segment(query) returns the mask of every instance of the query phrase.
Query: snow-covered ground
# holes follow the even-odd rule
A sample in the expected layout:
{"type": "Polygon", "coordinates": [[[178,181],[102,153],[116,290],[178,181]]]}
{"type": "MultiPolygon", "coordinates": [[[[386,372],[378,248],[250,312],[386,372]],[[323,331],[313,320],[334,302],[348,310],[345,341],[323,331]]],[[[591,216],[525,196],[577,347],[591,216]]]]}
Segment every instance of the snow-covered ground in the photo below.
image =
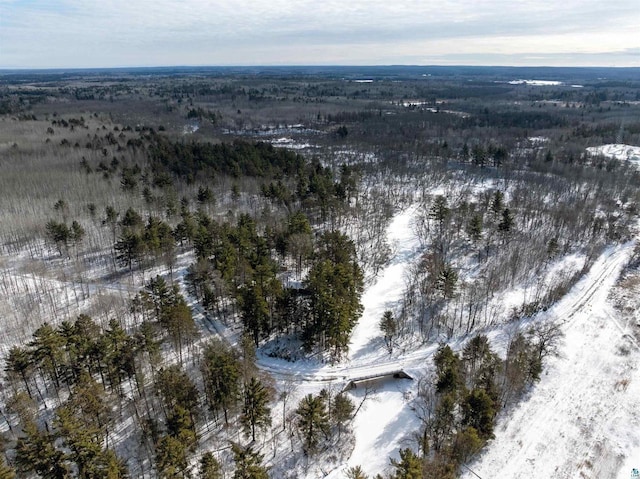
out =
{"type": "MultiPolygon", "coordinates": [[[[634,242],[606,250],[587,274],[551,309],[536,316],[534,321],[558,321],[562,323],[565,338],[560,357],[550,360],[541,380],[520,403],[502,414],[496,428],[496,436],[470,467],[481,477],[529,478],[534,477],[629,477],[631,468],[640,466],[640,411],[635,406],[640,393],[640,381],[634,381],[640,359],[640,347],[625,331],[607,297],[633,250],[634,242]]],[[[411,207],[395,216],[387,230],[387,240],[394,250],[393,259],[363,295],[364,315],[354,331],[347,361],[336,365],[323,365],[311,362],[294,363],[262,357],[260,361],[261,367],[279,378],[296,381],[300,394],[316,392],[325,387],[343,388],[348,380],[373,374],[403,369],[417,379],[426,374],[437,345],[428,345],[415,351],[386,354],[377,323],[386,309],[393,310],[402,295],[405,271],[420,248],[414,224],[419,208],[411,207]]],[[[389,470],[389,457],[397,457],[398,449],[412,445],[411,434],[420,426],[410,404],[417,391],[418,381],[398,380],[379,384],[363,403],[352,424],[356,444],[348,460],[335,466],[325,478],[342,479],[349,467],[360,465],[369,476],[389,470]]],[[[497,328],[486,332],[498,352],[505,349],[509,326],[504,329],[497,328]]],[[[366,392],[359,387],[349,393],[357,407],[366,392]]],[[[478,477],[469,472],[464,478],[478,477]]]]}
{"type": "Polygon", "coordinates": [[[350,359],[356,360],[371,352],[370,345],[376,343],[382,350],[381,333],[378,325],[383,314],[386,310],[393,310],[402,297],[405,285],[404,280],[404,273],[418,252],[420,245],[414,226],[414,220],[418,207],[412,206],[396,216],[389,225],[387,231],[387,240],[392,249],[394,258],[378,277],[376,281],[363,293],[362,302],[365,308],[361,318],[352,333],[349,355],[350,359]]]}
{"type": "Polygon", "coordinates": [[[509,84],[514,85],[519,85],[521,84],[535,86],[556,86],[563,85],[563,82],[557,81],[540,80],[530,79],[520,79],[514,80],[508,82],[509,84]]]}
{"type": "Polygon", "coordinates": [[[640,394],[640,383],[637,379],[640,350],[638,343],[627,332],[607,298],[633,249],[634,242],[606,251],[588,273],[564,298],[541,319],[563,322],[564,341],[560,356],[550,360],[540,381],[523,401],[501,416],[496,427],[495,437],[477,459],[469,465],[475,474],[467,471],[463,478],[488,477],[522,478],[541,477],[547,478],[608,477],[629,478],[633,467],[640,467],[640,410],[636,407],[640,394]]]}
{"type": "Polygon", "coordinates": [[[627,160],[633,163],[640,168],[640,146],[634,146],[622,144],[608,144],[596,147],[588,147],[587,152],[592,155],[602,155],[608,158],[617,159],[622,161],[627,160]]]}

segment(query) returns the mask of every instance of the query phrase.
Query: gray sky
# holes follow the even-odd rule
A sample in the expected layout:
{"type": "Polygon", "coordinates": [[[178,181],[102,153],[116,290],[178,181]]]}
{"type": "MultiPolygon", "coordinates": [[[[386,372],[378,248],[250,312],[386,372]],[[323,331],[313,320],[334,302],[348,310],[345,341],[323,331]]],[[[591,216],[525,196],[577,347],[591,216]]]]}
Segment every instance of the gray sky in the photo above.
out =
{"type": "Polygon", "coordinates": [[[432,64],[590,66],[640,66],[640,0],[611,0],[514,1],[491,0],[462,1],[454,0],[256,0],[252,1],[212,0],[155,0],[0,0],[0,68],[45,68],[210,65],[321,65],[432,64]]]}

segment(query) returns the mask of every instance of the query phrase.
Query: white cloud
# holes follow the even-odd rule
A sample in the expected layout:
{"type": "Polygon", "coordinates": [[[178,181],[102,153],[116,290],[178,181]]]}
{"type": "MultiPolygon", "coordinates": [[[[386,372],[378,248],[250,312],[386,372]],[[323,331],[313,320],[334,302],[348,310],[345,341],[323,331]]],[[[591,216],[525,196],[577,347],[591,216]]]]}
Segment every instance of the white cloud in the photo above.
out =
{"type": "MultiPolygon", "coordinates": [[[[526,63],[526,56],[565,55],[596,55],[640,48],[640,37],[636,32],[640,14],[636,0],[619,0],[613,8],[600,0],[569,0],[558,2],[486,0],[470,1],[436,0],[432,1],[330,0],[279,0],[244,2],[225,0],[148,1],[144,0],[60,0],[56,2],[33,0],[26,2],[0,0],[0,67],[39,67],[240,64],[412,63],[419,58],[479,58],[501,56],[513,64],[526,63]]],[[[636,60],[618,55],[616,61],[631,65],[636,60]]]]}

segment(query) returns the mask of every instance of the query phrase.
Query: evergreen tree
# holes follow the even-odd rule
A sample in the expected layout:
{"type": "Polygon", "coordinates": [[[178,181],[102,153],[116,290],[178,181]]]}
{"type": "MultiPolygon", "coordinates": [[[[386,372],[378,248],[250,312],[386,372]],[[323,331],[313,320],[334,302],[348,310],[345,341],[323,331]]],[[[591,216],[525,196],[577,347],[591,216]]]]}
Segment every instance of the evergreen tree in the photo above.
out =
{"type": "Polygon", "coordinates": [[[504,207],[504,194],[500,190],[496,190],[491,201],[490,208],[495,218],[503,211],[504,207]]]}
{"type": "Polygon", "coordinates": [[[479,241],[482,238],[483,222],[481,213],[477,213],[472,216],[467,228],[467,233],[470,239],[475,243],[479,241]]]}
{"type": "Polygon", "coordinates": [[[355,247],[352,241],[340,232],[328,232],[320,238],[318,255],[306,281],[309,292],[311,321],[302,332],[307,349],[318,343],[325,349],[331,351],[334,359],[338,359],[348,347],[350,334],[362,312],[360,300],[363,288],[363,277],[362,272],[356,261],[355,247]]]}
{"type": "Polygon", "coordinates": [[[131,271],[134,263],[138,264],[142,261],[144,252],[144,242],[141,236],[133,231],[125,230],[114,246],[117,261],[120,265],[125,266],[131,271]]]}
{"type": "Polygon", "coordinates": [[[191,309],[187,304],[183,296],[175,291],[170,305],[164,308],[161,317],[161,323],[166,329],[175,347],[177,348],[180,362],[182,361],[184,343],[188,344],[192,341],[197,332],[191,309]]]}
{"type": "Polygon", "coordinates": [[[450,208],[448,207],[446,197],[439,195],[435,199],[433,204],[430,209],[429,214],[430,218],[434,220],[438,224],[440,233],[442,233],[445,223],[449,219],[451,212],[450,208]]]}
{"type": "Polygon", "coordinates": [[[229,413],[235,409],[240,397],[240,390],[241,366],[231,350],[224,346],[220,340],[214,339],[205,346],[201,363],[201,370],[203,377],[205,391],[209,407],[214,412],[223,411],[225,424],[229,424],[229,413]]]}
{"type": "Polygon", "coordinates": [[[494,403],[490,396],[483,389],[474,389],[466,395],[461,405],[462,415],[462,424],[465,426],[472,426],[477,432],[479,437],[486,440],[493,436],[493,421],[496,413],[494,403]]]}
{"type": "Polygon", "coordinates": [[[16,475],[16,474],[15,470],[2,461],[0,464],[0,479],[15,479],[16,475]]]}
{"type": "Polygon", "coordinates": [[[65,445],[70,451],[68,456],[70,461],[74,462],[78,469],[78,473],[79,477],[84,478],[92,477],[92,472],[94,468],[94,464],[101,454],[102,450],[101,444],[102,440],[102,435],[99,429],[86,424],[78,414],[67,405],[57,409],[54,424],[59,435],[63,440],[65,445]]]}
{"type": "Polygon", "coordinates": [[[380,329],[384,336],[384,340],[390,355],[393,351],[393,341],[397,333],[397,322],[394,317],[392,312],[387,310],[384,313],[379,325],[380,329]]]}
{"type": "Polygon", "coordinates": [[[458,274],[453,268],[453,267],[447,264],[444,264],[441,269],[438,275],[436,282],[436,287],[441,293],[444,299],[449,299],[453,297],[457,283],[458,279],[458,274]]]}
{"type": "Polygon", "coordinates": [[[498,230],[505,235],[511,231],[515,225],[515,221],[514,217],[509,208],[505,208],[502,212],[502,218],[498,226],[498,230]]]}
{"type": "Polygon", "coordinates": [[[201,458],[199,462],[198,479],[223,479],[223,474],[222,467],[211,452],[206,452],[201,458]]]}
{"type": "Polygon", "coordinates": [[[441,345],[434,356],[434,361],[436,368],[436,391],[440,394],[456,393],[458,389],[462,384],[461,366],[459,358],[448,345],[441,345]]]}
{"type": "Polygon", "coordinates": [[[175,241],[171,227],[169,225],[155,217],[149,217],[143,233],[142,238],[144,245],[144,251],[153,257],[155,261],[163,261],[170,269],[173,265],[175,260],[175,241]]]}
{"type": "Polygon", "coordinates": [[[57,389],[59,387],[59,377],[60,367],[63,362],[63,352],[64,340],[57,331],[49,324],[45,322],[38,328],[34,331],[32,340],[29,344],[32,352],[34,363],[43,370],[54,383],[57,389]]]}
{"type": "Polygon", "coordinates": [[[259,285],[254,282],[253,284],[245,285],[241,297],[241,314],[243,321],[245,331],[251,335],[257,348],[262,335],[268,331],[269,315],[269,306],[259,285]]]}
{"type": "Polygon", "coordinates": [[[34,472],[44,479],[67,479],[70,475],[70,471],[67,454],[55,448],[54,443],[55,437],[49,433],[39,430],[33,421],[27,421],[21,425],[25,435],[19,439],[16,448],[16,465],[18,472],[28,473],[34,472]]]}
{"type": "Polygon", "coordinates": [[[236,444],[232,444],[232,452],[234,456],[234,460],[236,465],[236,469],[233,476],[233,479],[269,479],[268,473],[266,468],[261,465],[263,457],[259,454],[253,451],[251,447],[243,448],[236,444]]]}
{"type": "Polygon", "coordinates": [[[8,375],[8,379],[13,382],[18,378],[21,379],[30,398],[32,398],[32,393],[29,384],[30,379],[34,371],[34,359],[29,350],[19,346],[12,346],[5,361],[6,365],[4,370],[8,375]]]}
{"type": "Polygon", "coordinates": [[[247,385],[245,383],[244,394],[244,404],[241,417],[240,422],[246,435],[251,435],[253,441],[255,441],[256,428],[265,428],[271,425],[271,413],[267,405],[269,401],[269,393],[260,380],[252,377],[247,385]]]}
{"type": "Polygon", "coordinates": [[[102,222],[103,225],[107,226],[111,229],[112,233],[112,242],[115,243],[116,241],[116,236],[118,221],[118,212],[111,206],[106,206],[105,211],[105,218],[102,222]]]}
{"type": "Polygon", "coordinates": [[[451,457],[456,464],[461,464],[466,462],[481,449],[485,441],[479,437],[478,433],[474,428],[469,426],[458,431],[454,437],[451,449],[451,457]]]}
{"type": "Polygon", "coordinates": [[[171,365],[159,371],[156,378],[156,387],[161,398],[166,412],[167,418],[171,418],[179,407],[190,416],[191,427],[193,428],[198,410],[199,397],[197,388],[189,376],[176,365],[171,365]]]}
{"type": "Polygon", "coordinates": [[[353,402],[345,393],[340,393],[335,396],[331,409],[331,415],[333,422],[337,425],[339,434],[340,436],[345,423],[351,420],[355,407],[353,402]]]}
{"type": "Polygon", "coordinates": [[[188,456],[187,445],[183,443],[180,439],[167,434],[160,439],[156,447],[156,468],[161,478],[165,479],[175,479],[184,478],[188,467],[188,456]]]}
{"type": "Polygon", "coordinates": [[[144,222],[140,214],[130,207],[125,213],[125,214],[120,222],[120,226],[126,229],[133,231],[138,231],[142,229],[144,225],[144,222]]]}
{"type": "Polygon", "coordinates": [[[54,220],[49,220],[45,226],[46,238],[55,245],[60,255],[68,255],[68,245],[70,238],[71,240],[72,233],[68,226],[64,223],[59,223],[54,220]]]}
{"type": "Polygon", "coordinates": [[[407,448],[399,450],[400,460],[391,459],[391,463],[394,468],[392,479],[423,479],[422,468],[422,461],[411,449],[407,448]]]}
{"type": "Polygon", "coordinates": [[[329,422],[324,399],[320,396],[314,397],[311,393],[301,400],[296,410],[298,431],[302,437],[303,445],[303,449],[306,455],[311,455],[316,451],[322,436],[327,437],[329,430],[329,422]]]}
{"type": "Polygon", "coordinates": [[[368,479],[368,477],[363,471],[361,466],[357,465],[348,469],[346,473],[346,479],[368,479]]]}
{"type": "Polygon", "coordinates": [[[83,227],[75,220],[74,220],[71,225],[69,236],[69,239],[72,241],[77,254],[77,250],[80,244],[83,240],[85,236],[85,231],[83,227]]]}

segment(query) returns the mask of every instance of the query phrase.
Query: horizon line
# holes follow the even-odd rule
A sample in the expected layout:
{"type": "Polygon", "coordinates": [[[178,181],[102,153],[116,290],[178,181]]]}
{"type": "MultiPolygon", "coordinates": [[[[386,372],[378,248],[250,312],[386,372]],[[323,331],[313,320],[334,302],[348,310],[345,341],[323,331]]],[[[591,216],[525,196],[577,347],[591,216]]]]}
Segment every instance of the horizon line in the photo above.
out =
{"type": "Polygon", "coordinates": [[[54,71],[59,72],[74,71],[116,70],[191,69],[204,69],[208,68],[221,69],[237,68],[242,69],[258,68],[271,69],[300,68],[425,68],[502,68],[525,69],[537,68],[558,69],[640,69],[640,66],[581,65],[507,65],[485,64],[361,64],[248,64],[244,65],[220,64],[213,64],[209,65],[165,65],[143,66],[104,66],[54,67],[10,67],[0,66],[0,72],[47,72],[54,71]]]}

